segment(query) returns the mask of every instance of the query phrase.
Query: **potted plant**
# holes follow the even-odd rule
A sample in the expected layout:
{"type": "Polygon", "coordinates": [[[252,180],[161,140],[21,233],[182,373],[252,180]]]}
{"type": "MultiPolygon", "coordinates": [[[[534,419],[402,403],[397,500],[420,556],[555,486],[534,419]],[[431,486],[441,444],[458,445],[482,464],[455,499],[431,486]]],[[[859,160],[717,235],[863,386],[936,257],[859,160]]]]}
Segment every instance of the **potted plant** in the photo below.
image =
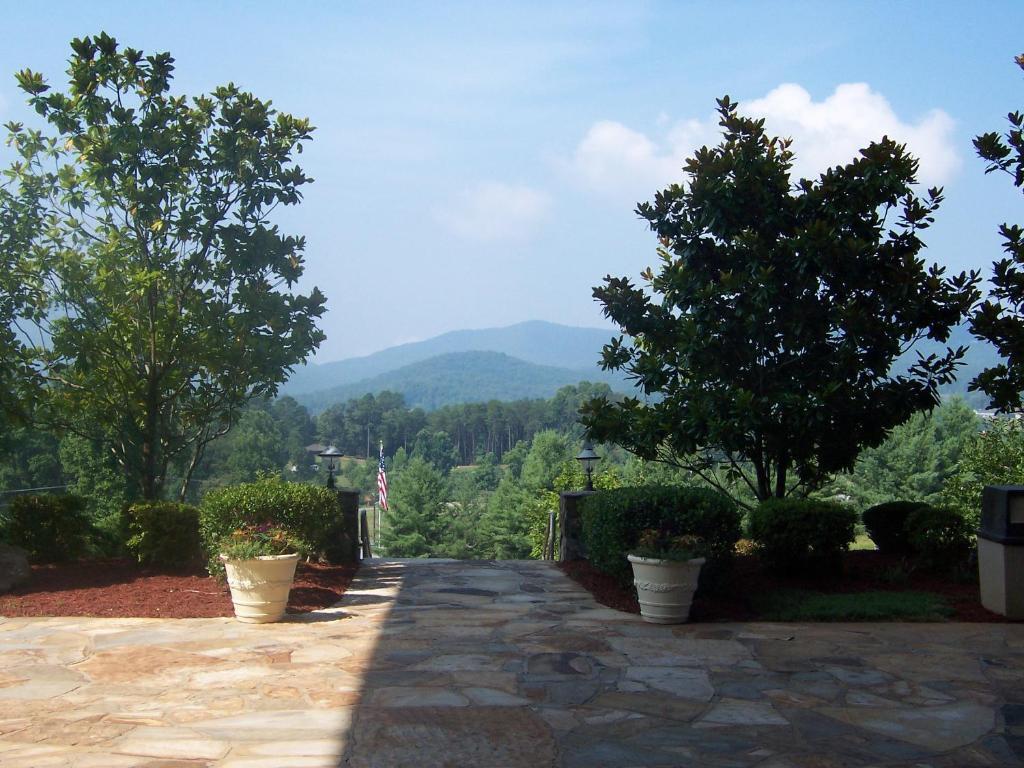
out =
{"type": "Polygon", "coordinates": [[[673,535],[665,530],[648,529],[642,532],[637,545],[627,557],[633,568],[634,578],[642,619],[652,623],[682,623],[687,621],[694,594],[697,588],[700,571],[706,560],[704,542],[698,537],[690,535],[673,535]]]}
{"type": "Polygon", "coordinates": [[[284,615],[298,560],[301,554],[308,551],[307,544],[283,527],[267,523],[260,525],[245,525],[223,538],[220,545],[220,560],[224,563],[237,621],[248,623],[265,623],[277,621],[284,615]]]}

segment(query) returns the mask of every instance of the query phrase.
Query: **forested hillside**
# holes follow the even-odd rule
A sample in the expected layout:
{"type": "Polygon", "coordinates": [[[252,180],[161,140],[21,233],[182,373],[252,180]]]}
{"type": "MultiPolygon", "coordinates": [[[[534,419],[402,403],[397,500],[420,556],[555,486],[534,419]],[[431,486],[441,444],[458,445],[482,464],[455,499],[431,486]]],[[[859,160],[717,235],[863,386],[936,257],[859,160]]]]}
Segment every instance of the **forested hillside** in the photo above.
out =
{"type": "Polygon", "coordinates": [[[584,382],[560,388],[554,397],[451,405],[429,412],[421,408],[409,406],[401,395],[391,392],[367,395],[332,406],[315,418],[315,434],[322,443],[335,445],[347,456],[374,456],[381,441],[388,456],[400,448],[410,452],[417,446],[440,442],[448,446],[445,464],[470,464],[481,455],[492,452],[499,460],[520,441],[529,442],[537,432],[552,428],[575,439],[582,434],[577,420],[580,403],[594,396],[612,394],[607,385],[584,382]]]}
{"type": "MultiPolygon", "coordinates": [[[[232,431],[210,445],[190,484],[189,497],[197,499],[209,488],[254,479],[259,472],[270,471],[297,480],[316,478],[316,457],[305,449],[315,442],[335,445],[350,458],[376,457],[381,441],[388,457],[400,449],[426,455],[443,467],[471,464],[488,452],[500,460],[519,443],[529,443],[537,432],[553,429],[575,441],[580,434],[576,416],[581,402],[596,395],[612,396],[608,385],[585,383],[560,388],[554,397],[451,405],[430,412],[409,406],[401,395],[390,392],[364,396],[336,404],[315,418],[292,397],[251,402],[232,431]]],[[[125,479],[99,444],[70,434],[60,438],[19,427],[0,436],[0,492],[43,487],[64,487],[95,497],[91,502],[99,514],[114,513],[126,497],[125,479]]]]}
{"type": "Polygon", "coordinates": [[[598,365],[602,346],[615,334],[611,329],[573,327],[535,320],[498,328],[457,330],[429,339],[388,348],[370,355],[320,364],[312,363],[297,367],[281,390],[282,394],[295,396],[363,381],[441,355],[459,352],[498,352],[528,363],[578,370],[574,380],[593,380],[600,370],[598,365]]]}
{"type": "MultiPolygon", "coordinates": [[[[630,392],[631,384],[622,374],[600,370],[601,348],[613,337],[613,332],[600,329],[568,327],[534,320],[505,328],[457,331],[427,341],[390,348],[366,357],[298,368],[281,392],[294,397],[314,414],[353,398],[388,391],[401,394],[409,406],[431,410],[450,404],[551,397],[558,388],[583,381],[604,382],[620,393],[630,392]]],[[[982,395],[967,392],[967,383],[984,368],[994,365],[1000,359],[992,346],[971,336],[965,325],[955,327],[947,345],[967,349],[957,380],[941,389],[944,396],[963,396],[973,407],[983,409],[988,403],[982,395]]],[[[947,346],[924,338],[898,360],[897,368],[904,370],[916,360],[918,352],[926,356],[941,351],[947,346]]]]}
{"type": "Polygon", "coordinates": [[[529,363],[500,352],[476,351],[444,354],[391,371],[360,382],[345,384],[325,390],[296,395],[296,399],[316,414],[335,404],[370,393],[393,392],[401,394],[408,405],[430,410],[453,404],[550,397],[561,387],[578,383],[587,379],[607,382],[619,391],[625,391],[628,385],[622,376],[601,371],[594,367],[587,371],[529,363]]]}

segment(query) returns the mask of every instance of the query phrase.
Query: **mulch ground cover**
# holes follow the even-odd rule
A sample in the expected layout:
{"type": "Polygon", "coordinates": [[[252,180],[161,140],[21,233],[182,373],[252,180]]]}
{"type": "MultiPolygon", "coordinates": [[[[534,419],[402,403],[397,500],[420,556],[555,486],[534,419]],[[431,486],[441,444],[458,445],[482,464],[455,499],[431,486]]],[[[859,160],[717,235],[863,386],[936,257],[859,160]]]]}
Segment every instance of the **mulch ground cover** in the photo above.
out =
{"type": "MultiPolygon", "coordinates": [[[[234,616],[228,585],[210,577],[201,569],[175,571],[147,568],[127,558],[32,566],[30,582],[0,596],[0,616],[62,616],[200,618],[234,616]]],[[[331,565],[299,562],[289,600],[287,613],[303,613],[333,605],[341,598],[357,570],[357,565],[331,565]]]]}
{"type": "MultiPolygon", "coordinates": [[[[692,621],[755,621],[763,618],[759,613],[755,597],[773,590],[798,589],[827,593],[847,593],[881,591],[916,591],[936,594],[944,599],[952,610],[951,621],[978,622],[1005,622],[1006,618],[981,607],[978,583],[958,581],[917,568],[900,557],[869,550],[854,550],[846,553],[841,576],[828,579],[817,577],[780,577],[767,573],[755,555],[735,556],[731,574],[714,590],[699,589],[690,612],[692,621]]],[[[580,560],[559,564],[564,572],[593,594],[597,601],[612,608],[639,614],[635,590],[598,571],[587,561],[580,560]]]]}

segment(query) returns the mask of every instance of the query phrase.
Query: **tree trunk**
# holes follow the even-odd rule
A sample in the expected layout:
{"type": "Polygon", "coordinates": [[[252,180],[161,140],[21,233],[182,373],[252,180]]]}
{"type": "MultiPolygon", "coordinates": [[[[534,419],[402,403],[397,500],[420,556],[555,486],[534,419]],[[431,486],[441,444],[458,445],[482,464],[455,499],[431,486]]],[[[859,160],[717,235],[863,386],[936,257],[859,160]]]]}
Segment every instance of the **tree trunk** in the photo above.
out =
{"type": "Polygon", "coordinates": [[[191,478],[201,459],[206,443],[201,440],[196,442],[196,447],[187,469],[184,475],[179,493],[179,502],[184,503],[191,478]]]}
{"type": "Polygon", "coordinates": [[[775,498],[784,498],[786,494],[787,466],[787,457],[784,455],[778,458],[776,477],[775,498]]]}
{"type": "Polygon", "coordinates": [[[147,411],[144,436],[142,446],[142,471],[140,481],[143,500],[149,501],[157,499],[156,465],[157,435],[155,407],[148,407],[147,411]]]}
{"type": "Polygon", "coordinates": [[[759,501],[763,501],[772,498],[773,494],[767,470],[764,463],[760,457],[756,457],[753,462],[756,474],[757,484],[757,497],[759,501]]]}

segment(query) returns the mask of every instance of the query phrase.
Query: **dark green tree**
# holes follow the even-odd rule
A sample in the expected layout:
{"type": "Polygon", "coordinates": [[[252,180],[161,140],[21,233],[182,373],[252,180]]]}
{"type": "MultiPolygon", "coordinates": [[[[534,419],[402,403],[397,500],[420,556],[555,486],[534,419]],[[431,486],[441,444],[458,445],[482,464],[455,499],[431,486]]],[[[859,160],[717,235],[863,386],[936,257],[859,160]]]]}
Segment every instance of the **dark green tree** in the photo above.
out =
{"type": "MultiPolygon", "coordinates": [[[[993,407],[1004,412],[1021,410],[1024,387],[1024,227],[1003,223],[999,229],[1007,256],[994,263],[991,296],[977,307],[970,319],[970,329],[977,337],[991,342],[1006,361],[980,373],[969,385],[970,391],[981,390],[989,397],[993,407]]],[[[979,156],[987,162],[986,174],[1001,170],[1012,178],[1014,186],[1024,192],[1024,114],[1016,110],[1006,115],[1010,126],[1005,136],[991,131],[974,138],[974,145],[979,156]]],[[[1016,64],[1024,71],[1024,53],[1016,57],[1016,64]]]]}
{"type": "Polygon", "coordinates": [[[28,427],[13,427],[0,430],[0,492],[33,489],[48,489],[38,491],[60,493],[66,481],[58,454],[59,442],[53,435],[28,427]]]}
{"type": "Polygon", "coordinates": [[[416,435],[413,449],[411,454],[413,458],[421,458],[434,466],[446,475],[459,461],[459,454],[455,448],[448,433],[424,428],[416,435]]]}
{"type": "Polygon", "coordinates": [[[345,450],[346,440],[342,439],[346,434],[347,427],[346,416],[346,403],[335,403],[320,413],[316,420],[316,432],[317,440],[324,444],[331,444],[337,447],[344,453],[351,453],[345,450]]]}
{"type": "Polygon", "coordinates": [[[397,557],[424,557],[431,554],[442,544],[447,523],[444,507],[445,480],[437,469],[421,458],[413,457],[393,475],[389,496],[389,510],[384,514],[381,541],[382,548],[387,555],[397,557]]]}
{"type": "Polygon", "coordinates": [[[508,476],[517,481],[519,480],[524,464],[530,450],[530,442],[521,439],[513,448],[505,453],[503,457],[503,461],[508,470],[508,476]]]}
{"type": "Polygon", "coordinates": [[[560,473],[565,462],[572,458],[573,452],[567,437],[553,430],[547,430],[536,433],[521,468],[519,479],[521,486],[532,492],[553,489],[555,479],[560,473]]]}
{"type": "Polygon", "coordinates": [[[221,440],[225,448],[222,479],[232,483],[253,482],[262,473],[280,474],[284,470],[288,456],[281,429],[269,411],[261,409],[248,409],[229,434],[221,440]]]}
{"type": "Polygon", "coordinates": [[[1024,485],[1024,421],[1012,418],[997,418],[985,424],[984,429],[968,442],[956,470],[946,481],[942,494],[943,503],[956,510],[976,529],[980,519],[983,490],[986,485],[1024,485]]]}
{"type": "Polygon", "coordinates": [[[53,91],[41,74],[25,70],[16,75],[20,87],[54,132],[50,134],[8,122],[8,140],[18,157],[5,174],[8,192],[0,201],[0,231],[34,223],[24,210],[33,206],[42,225],[18,236],[17,248],[32,261],[27,270],[43,273],[49,311],[37,316],[33,365],[46,378],[45,417],[57,428],[104,441],[133,486],[133,495],[148,499],[162,497],[169,470],[177,466],[183,494],[207,444],[230,429],[248,400],[270,395],[324,338],[314,323],[324,310],[324,298],[315,288],[307,296],[291,291],[303,272],[304,238],[283,235],[269,218],[275,207],[297,204],[309,179],[292,158],[312,136],[308,121],[285,114],[231,84],[192,99],[170,93],[174,61],[168,53],[145,55],[104,34],[73,40],[67,92],[53,91]]]}
{"type": "Polygon", "coordinates": [[[914,414],[907,422],[895,428],[885,442],[878,446],[865,449],[860,455],[852,473],[840,475],[825,489],[830,495],[844,495],[862,510],[876,504],[899,500],[920,501],[938,505],[945,482],[957,469],[966,446],[972,443],[980,428],[980,419],[959,397],[945,402],[933,411],[914,414]]]}
{"type": "Polygon", "coordinates": [[[529,557],[532,547],[530,536],[531,521],[535,516],[534,511],[540,504],[537,492],[526,488],[513,477],[507,476],[502,479],[497,488],[488,498],[487,505],[480,519],[478,557],[490,559],[521,559],[529,557]]]}
{"type": "Polygon", "coordinates": [[[472,472],[472,478],[474,486],[481,492],[486,492],[495,490],[501,479],[502,475],[502,471],[497,461],[496,456],[492,453],[485,453],[478,461],[472,472]]]}
{"type": "Polygon", "coordinates": [[[305,448],[315,441],[315,425],[306,408],[291,397],[286,396],[275,400],[270,409],[270,413],[276,423],[282,437],[282,443],[291,479],[309,479],[313,474],[311,467],[313,463],[312,458],[305,448]]]}
{"type": "Polygon", "coordinates": [[[387,391],[370,394],[332,405],[318,416],[316,428],[317,435],[322,442],[332,444],[347,455],[369,458],[375,454],[380,441],[384,442],[386,452],[402,445],[410,448],[415,436],[425,423],[425,415],[421,409],[408,410],[401,394],[387,391]]]}
{"type": "Polygon", "coordinates": [[[121,472],[113,455],[103,440],[87,438],[73,432],[67,432],[60,441],[59,458],[68,483],[68,491],[86,499],[86,510],[91,518],[107,531],[115,531],[119,523],[119,516],[126,503],[131,500],[131,491],[126,476],[121,472]]]}
{"type": "Polygon", "coordinates": [[[942,198],[940,189],[930,189],[922,199],[914,191],[918,162],[888,137],[867,147],[851,163],[829,169],[816,180],[792,181],[790,141],[767,136],[762,121],[740,116],[727,96],[718,102],[724,140],[715,148],[704,147],[685,163],[686,183],[673,185],[636,209],[659,238],[660,268],[644,272],[649,291],[624,278],[609,277],[593,291],[606,313],[631,339],[615,338],[603,351],[603,367],[628,372],[648,398],[613,403],[599,396],[584,407],[584,422],[594,439],[617,442],[645,459],[658,459],[686,468],[727,493],[730,479],[741,480],[758,500],[818,488],[832,473],[851,469],[862,448],[880,444],[895,426],[939,403],[938,387],[952,380],[963,349],[918,358],[907,374],[891,372],[895,359],[924,336],[944,343],[977,296],[975,273],[946,277],[941,267],[924,265],[920,235],[930,224],[942,198]]]}
{"type": "Polygon", "coordinates": [[[604,397],[612,401],[617,397],[606,383],[581,382],[577,385],[571,385],[560,388],[547,403],[547,426],[552,429],[569,434],[575,441],[583,437],[583,429],[579,422],[579,410],[582,404],[597,397],[604,397]]]}

